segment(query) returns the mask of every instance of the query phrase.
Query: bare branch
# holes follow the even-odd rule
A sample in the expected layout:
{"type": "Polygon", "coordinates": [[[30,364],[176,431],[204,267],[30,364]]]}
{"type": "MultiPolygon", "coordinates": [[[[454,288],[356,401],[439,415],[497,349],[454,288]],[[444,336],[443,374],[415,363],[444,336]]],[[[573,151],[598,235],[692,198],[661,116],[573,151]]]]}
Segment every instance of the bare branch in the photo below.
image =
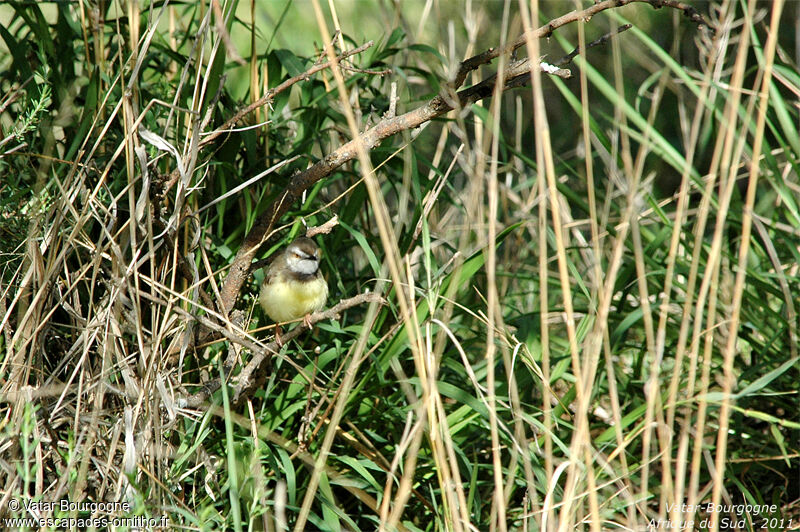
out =
{"type": "MultiPolygon", "coordinates": [[[[367,150],[371,150],[384,139],[397,133],[415,128],[458,107],[463,108],[481,99],[492,96],[497,76],[491,76],[478,84],[454,94],[440,94],[422,106],[399,116],[387,117],[363,133],[360,138],[349,141],[310,167],[294,176],[284,190],[258,219],[244,240],[234,259],[220,294],[219,308],[224,315],[231,310],[250,271],[255,254],[270,234],[275,224],[301,196],[303,192],[321,179],[329,175],[343,164],[355,158],[357,141],[363,142],[367,150]]],[[[695,22],[711,27],[694,8],[681,2],[669,0],[606,0],[581,11],[574,11],[556,19],[532,32],[530,36],[523,34],[505,48],[493,48],[462,62],[457,75],[450,87],[454,89],[461,85],[469,72],[489,62],[503,53],[509,53],[524,45],[528,37],[536,39],[546,37],[558,28],[580,20],[586,20],[604,10],[621,7],[636,2],[646,3],[655,8],[668,7],[678,9],[695,22]]],[[[528,83],[530,63],[527,58],[512,64],[504,73],[503,85],[505,90],[528,83]]],[[[568,71],[557,69],[555,75],[566,76],[568,71]]]]}
{"type": "MultiPolygon", "coordinates": [[[[687,18],[698,24],[703,25],[713,30],[713,26],[692,6],[676,0],[607,0],[595,4],[581,11],[573,11],[551,21],[547,24],[533,31],[531,37],[535,39],[549,37],[556,29],[581,20],[588,20],[596,14],[609,9],[622,7],[634,3],[645,3],[650,5],[655,9],[666,7],[681,10],[687,18]]],[[[454,89],[458,89],[464,82],[468,74],[481,66],[490,62],[501,55],[510,53],[525,45],[528,36],[524,33],[504,48],[492,48],[463,61],[450,85],[454,89]]]]}
{"type": "Polygon", "coordinates": [[[334,215],[333,217],[322,224],[318,226],[308,228],[305,235],[309,238],[313,238],[315,236],[319,234],[328,234],[339,224],[338,215],[334,215]]]}
{"type": "MultiPolygon", "coordinates": [[[[586,45],[587,50],[594,47],[603,45],[616,35],[628,30],[634,26],[631,24],[626,24],[619,27],[614,31],[608,33],[586,45]]],[[[580,54],[580,47],[576,47],[573,51],[566,55],[553,64],[560,66],[563,66],[571,62],[576,56],[580,54]]]]}

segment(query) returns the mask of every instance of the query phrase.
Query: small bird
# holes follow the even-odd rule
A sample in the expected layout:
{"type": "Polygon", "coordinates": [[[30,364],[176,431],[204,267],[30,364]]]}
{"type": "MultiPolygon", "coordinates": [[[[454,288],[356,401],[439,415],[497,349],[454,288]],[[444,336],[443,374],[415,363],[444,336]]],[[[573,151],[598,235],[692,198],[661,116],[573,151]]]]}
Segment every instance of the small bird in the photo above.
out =
{"type": "Polygon", "coordinates": [[[286,247],[270,264],[261,287],[259,301],[264,311],[276,324],[276,341],[281,344],[279,328],[280,323],[304,317],[304,323],[310,328],[310,314],[323,308],[328,297],[328,286],[319,269],[321,250],[313,240],[305,237],[299,237],[286,247]]]}

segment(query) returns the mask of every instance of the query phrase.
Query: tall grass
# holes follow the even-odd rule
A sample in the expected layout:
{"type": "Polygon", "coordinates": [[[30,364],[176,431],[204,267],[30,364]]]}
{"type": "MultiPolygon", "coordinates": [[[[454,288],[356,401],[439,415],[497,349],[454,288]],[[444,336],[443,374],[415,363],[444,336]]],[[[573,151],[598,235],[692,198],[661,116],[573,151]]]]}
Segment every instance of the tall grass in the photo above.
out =
{"type": "Polygon", "coordinates": [[[702,530],[785,530],[800,527],[800,433],[798,393],[800,214],[798,75],[793,54],[795,3],[724,2],[695,5],[716,31],[692,23],[675,4],[653,11],[646,1],[603,11],[470,72],[466,86],[513,69],[519,54],[553,63],[579,45],[568,80],[533,69],[522,87],[506,90],[370,147],[361,143],[347,161],[302,192],[262,241],[259,266],[295,236],[327,222],[331,231],[319,237],[331,305],[366,291],[380,294],[300,332],[278,351],[271,338],[273,326],[255,302],[262,271],[254,267],[232,310],[222,301],[242,243],[300,173],[380,121],[417,108],[439,93],[453,99],[452,81],[461,60],[513,41],[554,18],[592,3],[320,3],[293,3],[12,3],[0,5],[0,346],[0,479],[0,518],[108,518],[148,516],[154,528],[294,530],[644,530],[680,526],[702,530]],[[29,505],[60,500],[126,503],[117,509],[29,505]],[[272,90],[276,97],[233,125],[230,118],[272,90]],[[268,362],[248,375],[255,387],[243,387],[241,369],[260,356],[268,362]],[[336,57],[369,41],[376,43],[346,60],[336,57]],[[604,46],[586,45],[610,32],[604,46]]]}

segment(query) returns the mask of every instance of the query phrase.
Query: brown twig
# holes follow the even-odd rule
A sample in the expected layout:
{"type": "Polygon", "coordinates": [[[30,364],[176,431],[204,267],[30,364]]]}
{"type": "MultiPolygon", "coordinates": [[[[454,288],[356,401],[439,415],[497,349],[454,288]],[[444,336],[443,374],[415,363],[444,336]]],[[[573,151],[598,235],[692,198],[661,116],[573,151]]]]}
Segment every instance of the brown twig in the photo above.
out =
{"type": "MultiPolygon", "coordinates": [[[[198,321],[202,324],[217,331],[221,334],[254,352],[253,356],[237,377],[237,383],[233,388],[233,400],[235,404],[251,395],[254,384],[258,382],[257,376],[263,365],[271,356],[279,352],[279,346],[274,340],[262,347],[237,335],[201,316],[197,316],[198,321]]],[[[310,317],[309,323],[313,324],[324,320],[337,319],[342,311],[368,302],[384,302],[383,298],[377,293],[364,293],[341,301],[329,309],[313,313],[310,317]]],[[[186,407],[198,407],[220,388],[221,379],[214,379],[205,383],[200,390],[186,399],[186,407]]],[[[301,321],[294,329],[281,335],[283,345],[287,343],[309,328],[301,321]]],[[[232,367],[224,367],[226,375],[230,373],[232,367]]]]}
{"type": "Polygon", "coordinates": [[[14,103],[20,96],[24,95],[23,89],[32,81],[36,78],[32,75],[24,81],[17,87],[13,88],[6,93],[0,101],[0,115],[5,111],[7,107],[14,103]]]}
{"type": "MultiPolygon", "coordinates": [[[[586,45],[587,50],[594,47],[603,45],[615,36],[633,27],[633,24],[626,24],[619,27],[615,30],[606,34],[586,45]]],[[[573,51],[566,55],[556,62],[554,64],[558,66],[563,66],[571,62],[580,52],[580,47],[578,46],[573,51]]]]}
{"type": "Polygon", "coordinates": [[[330,234],[334,227],[335,227],[339,224],[338,215],[334,215],[334,216],[322,224],[318,226],[308,228],[306,232],[306,237],[311,238],[317,235],[322,234],[330,234]]]}
{"type": "MultiPolygon", "coordinates": [[[[580,11],[573,11],[555,19],[533,31],[531,37],[535,39],[549,37],[556,29],[581,20],[589,20],[592,16],[609,9],[622,7],[634,3],[645,3],[656,9],[666,7],[681,10],[687,18],[698,24],[703,25],[713,30],[713,26],[692,6],[676,0],[605,0],[580,11]]],[[[491,48],[462,62],[450,86],[454,89],[458,89],[464,82],[468,74],[481,66],[490,62],[501,55],[509,54],[525,45],[528,37],[524,32],[523,34],[503,48],[491,48]]]]}
{"type": "Polygon", "coordinates": [[[359,73],[372,75],[379,76],[383,76],[392,73],[392,69],[387,69],[376,71],[374,70],[362,69],[350,66],[344,63],[340,63],[340,67],[342,70],[354,73],[359,73]]]}
{"type": "MultiPolygon", "coordinates": [[[[297,83],[308,79],[314,74],[331,66],[331,61],[316,64],[304,72],[287,80],[270,90],[263,96],[256,101],[248,105],[236,113],[222,125],[210,133],[198,143],[198,150],[213,142],[220,136],[231,131],[230,130],[244,117],[256,109],[272,101],[276,96],[297,83]]],[[[158,193],[154,199],[156,204],[160,204],[160,201],[178,180],[181,176],[176,168],[167,178],[162,179],[162,186],[158,189],[158,193]]],[[[338,56],[338,60],[342,60],[362,52],[374,45],[374,41],[370,41],[356,48],[344,52],[338,56]]],[[[185,268],[181,267],[180,272],[188,281],[192,282],[192,277],[185,268]]],[[[210,300],[201,287],[201,295],[205,303],[209,304],[210,300]]],[[[226,314],[233,305],[224,307],[226,314]]],[[[217,97],[223,91],[217,90],[217,97]]]]}
{"type": "Polygon", "coordinates": [[[225,45],[225,49],[229,57],[234,61],[240,65],[247,66],[247,62],[238,54],[233,44],[226,26],[225,16],[218,0],[213,0],[211,5],[215,15],[215,27],[222,39],[225,45]]]}
{"type": "MultiPolygon", "coordinates": [[[[302,194],[305,190],[356,156],[356,140],[351,140],[310,167],[294,176],[284,190],[270,205],[257,221],[246,237],[235,258],[220,292],[221,298],[220,309],[224,314],[232,309],[241,287],[249,274],[253,258],[276,222],[302,194]]],[[[413,129],[457,107],[464,108],[479,100],[491,96],[495,82],[494,76],[476,85],[463,90],[457,93],[458,103],[440,95],[421,107],[399,116],[384,119],[362,134],[361,138],[368,150],[373,148],[384,139],[403,131],[413,129]]],[[[525,59],[516,63],[506,70],[504,82],[507,89],[525,84],[528,78],[529,61],[525,59]]]]}
{"type": "MultiPolygon", "coordinates": [[[[387,137],[415,128],[458,107],[463,108],[481,99],[492,96],[497,76],[491,76],[480,83],[454,94],[441,94],[422,106],[399,116],[385,118],[364,132],[360,139],[354,139],[335,150],[310,167],[294,176],[286,187],[259,218],[245,238],[233,261],[228,275],[220,292],[221,299],[219,307],[223,314],[232,310],[241,288],[249,274],[254,256],[267,238],[275,224],[301,196],[304,191],[324,177],[329,175],[343,164],[355,158],[357,154],[356,145],[359,140],[370,150],[387,137]]],[[[681,2],[670,0],[606,0],[583,10],[566,14],[533,31],[531,36],[523,34],[505,48],[493,48],[462,62],[450,87],[455,90],[463,83],[467,74],[504,53],[509,53],[524,45],[527,38],[544,38],[562,26],[581,20],[585,20],[604,10],[621,7],[636,2],[646,3],[655,8],[666,7],[682,10],[687,17],[699,24],[712,27],[694,8],[681,2]]],[[[505,70],[503,82],[505,90],[527,83],[530,64],[526,58],[505,70]]],[[[565,75],[565,71],[557,70],[556,75],[565,75]]]]}

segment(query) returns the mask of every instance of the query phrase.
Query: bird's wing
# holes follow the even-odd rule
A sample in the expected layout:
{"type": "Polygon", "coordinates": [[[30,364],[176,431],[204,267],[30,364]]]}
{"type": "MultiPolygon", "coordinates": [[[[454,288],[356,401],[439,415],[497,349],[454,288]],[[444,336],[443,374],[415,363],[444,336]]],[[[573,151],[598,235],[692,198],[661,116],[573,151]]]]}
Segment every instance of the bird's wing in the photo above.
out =
{"type": "Polygon", "coordinates": [[[278,267],[282,257],[279,256],[270,264],[265,275],[265,283],[271,284],[279,280],[281,276],[281,268],[278,267]]]}

